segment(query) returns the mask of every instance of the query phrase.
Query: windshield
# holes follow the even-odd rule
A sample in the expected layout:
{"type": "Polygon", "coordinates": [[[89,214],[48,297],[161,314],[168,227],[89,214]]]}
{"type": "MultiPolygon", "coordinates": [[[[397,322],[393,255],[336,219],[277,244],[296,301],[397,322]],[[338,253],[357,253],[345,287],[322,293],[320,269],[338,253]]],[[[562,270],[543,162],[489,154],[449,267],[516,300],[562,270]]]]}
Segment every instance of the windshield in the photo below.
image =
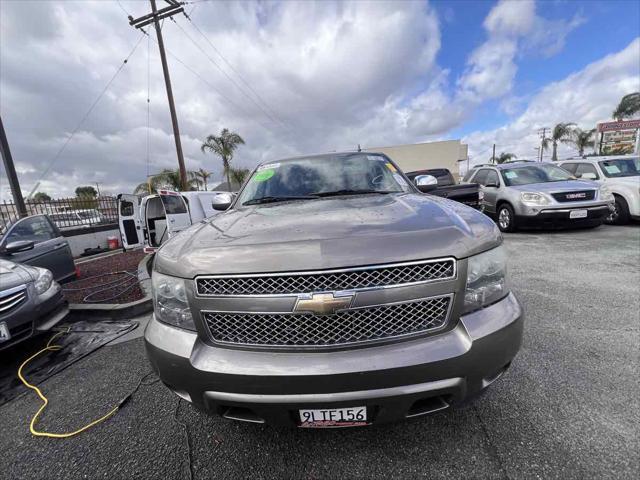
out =
{"type": "Polygon", "coordinates": [[[638,166],[637,159],[633,159],[620,159],[599,161],[599,163],[605,176],[610,177],[621,177],[638,176],[640,173],[638,166]]]}
{"type": "Polygon", "coordinates": [[[502,170],[501,173],[504,181],[507,186],[527,185],[528,184],[553,182],[571,180],[575,180],[575,177],[565,170],[556,166],[542,164],[540,165],[534,165],[523,167],[502,170]]]}
{"type": "Polygon", "coordinates": [[[411,191],[408,183],[388,158],[382,155],[357,153],[331,156],[310,157],[263,164],[255,171],[240,196],[237,204],[257,203],[262,200],[312,199],[318,197],[343,194],[372,193],[385,193],[411,191]]]}

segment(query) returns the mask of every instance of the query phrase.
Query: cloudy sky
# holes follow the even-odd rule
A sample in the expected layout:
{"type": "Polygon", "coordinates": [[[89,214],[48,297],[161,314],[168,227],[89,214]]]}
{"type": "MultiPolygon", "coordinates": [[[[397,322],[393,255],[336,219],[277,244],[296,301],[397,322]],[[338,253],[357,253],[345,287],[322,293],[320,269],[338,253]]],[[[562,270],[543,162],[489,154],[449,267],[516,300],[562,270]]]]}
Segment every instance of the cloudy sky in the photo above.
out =
{"type": "MultiPolygon", "coordinates": [[[[608,118],[621,96],[640,89],[640,4],[636,1],[531,1],[331,2],[230,2],[195,0],[185,6],[192,20],[179,16],[163,25],[187,168],[212,170],[216,179],[222,178],[220,161],[199,148],[204,137],[225,127],[240,133],[247,142],[236,154],[235,165],[250,167],[263,160],[297,154],[457,138],[469,143],[472,162],[487,161],[492,143],[523,158],[534,156],[538,128],[569,120],[587,129],[608,118]]],[[[127,15],[140,16],[150,11],[148,1],[44,1],[0,0],[0,110],[25,194],[35,186],[53,196],[71,195],[76,186],[98,182],[104,192],[129,192],[148,175],[176,164],[175,148],[155,35],[145,36],[128,25],[127,15]]],[[[0,198],[10,198],[4,169],[0,173],[0,198]]]]}

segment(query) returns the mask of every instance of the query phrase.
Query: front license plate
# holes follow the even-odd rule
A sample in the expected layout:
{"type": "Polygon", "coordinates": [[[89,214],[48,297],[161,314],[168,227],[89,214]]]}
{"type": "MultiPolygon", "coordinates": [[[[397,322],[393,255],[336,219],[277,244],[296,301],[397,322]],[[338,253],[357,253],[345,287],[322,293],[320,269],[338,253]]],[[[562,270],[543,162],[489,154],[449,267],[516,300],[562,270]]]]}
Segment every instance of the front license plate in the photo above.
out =
{"type": "Polygon", "coordinates": [[[582,218],[586,218],[588,215],[588,211],[583,209],[584,210],[574,210],[570,211],[570,219],[582,218]]]}
{"type": "Polygon", "coordinates": [[[0,343],[3,342],[8,341],[11,337],[9,330],[5,322],[0,322],[0,343]]]}
{"type": "Polygon", "coordinates": [[[304,409],[299,410],[300,420],[300,427],[309,428],[336,427],[363,426],[368,424],[367,417],[367,410],[365,406],[355,407],[331,409],[304,409]]]}

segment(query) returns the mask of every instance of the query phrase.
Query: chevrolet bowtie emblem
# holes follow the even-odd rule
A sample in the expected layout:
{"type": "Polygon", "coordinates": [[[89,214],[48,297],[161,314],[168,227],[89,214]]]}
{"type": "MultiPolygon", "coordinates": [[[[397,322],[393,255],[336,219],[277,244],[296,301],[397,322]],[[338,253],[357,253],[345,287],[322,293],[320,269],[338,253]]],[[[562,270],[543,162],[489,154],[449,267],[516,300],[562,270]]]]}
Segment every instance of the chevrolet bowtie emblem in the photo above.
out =
{"type": "Polygon", "coordinates": [[[330,293],[324,293],[322,294],[315,294],[305,297],[299,297],[294,308],[294,312],[309,312],[318,315],[330,315],[336,313],[337,311],[346,309],[350,307],[354,295],[347,295],[336,297],[330,293]]]}

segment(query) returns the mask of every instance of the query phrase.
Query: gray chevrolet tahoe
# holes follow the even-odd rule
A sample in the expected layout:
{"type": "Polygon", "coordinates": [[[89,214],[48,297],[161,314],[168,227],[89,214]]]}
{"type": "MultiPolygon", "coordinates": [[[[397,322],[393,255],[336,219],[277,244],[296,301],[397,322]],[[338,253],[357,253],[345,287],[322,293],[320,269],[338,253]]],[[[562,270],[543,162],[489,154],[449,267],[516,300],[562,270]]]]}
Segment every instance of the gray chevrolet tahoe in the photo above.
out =
{"type": "Polygon", "coordinates": [[[287,159],[259,165],[236,197],[221,193],[213,207],[225,211],[176,235],[156,252],[152,275],[155,313],[145,332],[146,351],[154,369],[168,388],[200,409],[235,420],[314,428],[369,425],[420,416],[465,403],[485,390],[508,369],[521,344],[524,313],[509,287],[505,252],[499,230],[489,218],[470,207],[445,199],[422,194],[388,157],[381,154],[353,152],[287,159]]]}

